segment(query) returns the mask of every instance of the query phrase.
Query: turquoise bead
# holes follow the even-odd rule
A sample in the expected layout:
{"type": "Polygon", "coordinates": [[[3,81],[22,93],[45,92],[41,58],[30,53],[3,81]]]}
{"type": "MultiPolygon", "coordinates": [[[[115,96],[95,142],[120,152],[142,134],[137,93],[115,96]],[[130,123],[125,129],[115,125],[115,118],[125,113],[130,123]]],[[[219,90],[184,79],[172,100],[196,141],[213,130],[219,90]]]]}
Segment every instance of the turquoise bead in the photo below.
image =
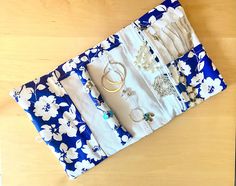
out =
{"type": "Polygon", "coordinates": [[[106,121],[109,117],[107,113],[104,113],[103,117],[106,121]]]}
{"type": "Polygon", "coordinates": [[[154,113],[148,112],[150,113],[145,113],[144,116],[144,120],[148,122],[152,122],[153,121],[154,113]]]}
{"type": "Polygon", "coordinates": [[[111,111],[108,112],[109,117],[113,117],[113,112],[111,111]]]}
{"type": "Polygon", "coordinates": [[[103,114],[103,118],[106,120],[110,118],[110,117],[114,117],[112,116],[114,115],[112,111],[109,111],[103,114]]]}

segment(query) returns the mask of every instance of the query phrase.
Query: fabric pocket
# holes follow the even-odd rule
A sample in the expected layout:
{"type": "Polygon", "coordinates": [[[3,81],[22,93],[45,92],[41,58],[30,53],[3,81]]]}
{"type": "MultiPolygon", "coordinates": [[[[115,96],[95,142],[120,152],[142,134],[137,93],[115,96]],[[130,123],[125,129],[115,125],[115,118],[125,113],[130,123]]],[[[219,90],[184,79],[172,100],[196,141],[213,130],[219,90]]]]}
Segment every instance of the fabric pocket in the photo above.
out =
{"type": "Polygon", "coordinates": [[[88,126],[63,87],[58,80],[54,72],[52,72],[13,90],[10,94],[27,113],[34,124],[41,137],[57,157],[70,178],[74,178],[88,170],[107,158],[106,154],[100,146],[88,126]]]}
{"type": "Polygon", "coordinates": [[[224,90],[227,86],[223,79],[221,75],[214,65],[201,44],[200,44],[185,54],[181,57],[167,64],[167,66],[171,74],[173,79],[175,80],[176,86],[179,91],[180,92],[187,107],[187,109],[192,107],[213,96],[224,90]]]}

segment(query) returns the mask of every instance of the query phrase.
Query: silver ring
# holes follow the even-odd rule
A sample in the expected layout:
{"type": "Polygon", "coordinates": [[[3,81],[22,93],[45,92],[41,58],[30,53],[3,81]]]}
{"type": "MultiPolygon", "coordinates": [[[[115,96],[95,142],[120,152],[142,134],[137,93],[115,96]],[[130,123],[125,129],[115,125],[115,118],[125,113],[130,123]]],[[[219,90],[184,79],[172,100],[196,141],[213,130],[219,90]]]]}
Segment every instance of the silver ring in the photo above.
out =
{"type": "Polygon", "coordinates": [[[136,122],[140,122],[144,120],[144,113],[142,109],[137,107],[137,108],[131,110],[130,114],[129,115],[132,121],[136,122]],[[134,119],[135,112],[141,112],[141,118],[136,119],[135,117],[134,119]]]}

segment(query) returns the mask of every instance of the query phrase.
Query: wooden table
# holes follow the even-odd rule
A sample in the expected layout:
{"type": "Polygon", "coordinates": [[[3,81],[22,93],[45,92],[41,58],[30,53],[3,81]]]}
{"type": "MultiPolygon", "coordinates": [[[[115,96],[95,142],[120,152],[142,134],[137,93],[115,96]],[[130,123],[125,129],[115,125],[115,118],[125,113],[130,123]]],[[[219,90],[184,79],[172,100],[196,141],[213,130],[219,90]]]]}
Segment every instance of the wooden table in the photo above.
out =
{"type": "Polygon", "coordinates": [[[34,140],[38,134],[21,108],[9,97],[8,93],[11,89],[48,72],[65,61],[97,43],[115,32],[158,4],[160,0],[76,0],[30,0],[22,1],[10,0],[2,1],[0,7],[0,133],[1,149],[0,172],[4,186],[68,186],[72,185],[91,186],[150,186],[232,186],[234,178],[234,154],[236,110],[236,0],[185,0],[181,1],[196,32],[206,49],[228,84],[227,90],[175,119],[169,124],[137,143],[117,154],[74,181],[68,180],[57,160],[44,143],[39,143],[34,140]]]}

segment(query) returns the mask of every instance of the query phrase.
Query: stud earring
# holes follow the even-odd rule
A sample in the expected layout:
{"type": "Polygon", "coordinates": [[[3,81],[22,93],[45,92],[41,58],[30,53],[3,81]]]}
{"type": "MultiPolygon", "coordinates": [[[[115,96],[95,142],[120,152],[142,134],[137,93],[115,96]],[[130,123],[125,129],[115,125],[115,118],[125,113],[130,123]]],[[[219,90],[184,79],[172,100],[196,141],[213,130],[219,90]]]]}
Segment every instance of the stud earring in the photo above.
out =
{"type": "Polygon", "coordinates": [[[85,89],[83,90],[87,93],[92,89],[94,85],[92,81],[90,80],[92,79],[88,79],[88,80],[83,88],[85,89]]]}
{"type": "Polygon", "coordinates": [[[149,113],[145,113],[144,116],[144,120],[148,122],[153,122],[153,117],[154,119],[155,114],[151,112],[147,112],[149,113]]]}
{"type": "Polygon", "coordinates": [[[135,92],[130,88],[125,88],[127,89],[123,89],[121,96],[125,98],[126,99],[129,97],[133,96],[134,94],[135,96],[135,92]]]}

